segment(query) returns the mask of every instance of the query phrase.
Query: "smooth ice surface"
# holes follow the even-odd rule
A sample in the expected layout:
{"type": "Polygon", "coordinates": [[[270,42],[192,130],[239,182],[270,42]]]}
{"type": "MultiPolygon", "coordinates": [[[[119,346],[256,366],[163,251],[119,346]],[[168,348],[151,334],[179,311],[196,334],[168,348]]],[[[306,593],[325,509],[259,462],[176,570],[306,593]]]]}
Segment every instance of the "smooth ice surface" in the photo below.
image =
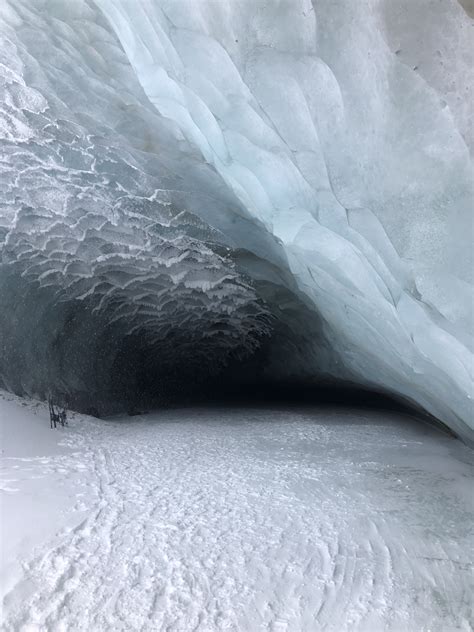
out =
{"type": "Polygon", "coordinates": [[[472,13],[467,2],[412,0],[302,0],[217,2],[213,0],[4,0],[0,7],[1,138],[0,285],[0,378],[7,389],[42,396],[51,388],[80,410],[126,408],[207,379],[239,361],[256,379],[343,380],[396,393],[435,415],[468,441],[473,439],[472,246],[472,13]]]}
{"type": "Polygon", "coordinates": [[[76,415],[65,430],[50,431],[46,407],[19,400],[8,405],[0,398],[0,420],[3,432],[15,421],[18,442],[10,441],[3,463],[2,523],[8,506],[21,507],[15,541],[11,532],[2,532],[2,550],[15,552],[24,564],[2,568],[4,600],[4,630],[153,630],[246,631],[421,632],[470,631],[473,618],[473,453],[459,441],[409,417],[391,413],[335,410],[189,409],[107,421],[76,415]],[[23,500],[35,479],[41,482],[42,508],[23,500]],[[39,447],[26,457],[23,449],[34,432],[39,447]],[[47,521],[38,538],[37,523],[47,507],[47,521]],[[67,512],[58,489],[69,493],[67,512]]]}

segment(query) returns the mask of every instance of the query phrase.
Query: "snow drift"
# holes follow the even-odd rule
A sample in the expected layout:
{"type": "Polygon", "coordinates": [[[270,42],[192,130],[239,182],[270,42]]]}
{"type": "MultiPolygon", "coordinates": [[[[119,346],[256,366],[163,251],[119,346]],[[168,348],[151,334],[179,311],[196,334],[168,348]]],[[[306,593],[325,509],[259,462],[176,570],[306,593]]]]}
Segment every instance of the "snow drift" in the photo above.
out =
{"type": "Polygon", "coordinates": [[[92,405],[108,409],[201,383],[232,365],[263,379],[346,380],[394,393],[426,409],[468,440],[473,438],[472,249],[472,115],[470,97],[472,58],[470,4],[449,0],[438,3],[383,0],[355,3],[351,0],[212,1],[124,0],[5,0],[0,7],[1,138],[0,287],[0,374],[3,385],[13,391],[42,396],[51,388],[82,410],[92,405]]]}

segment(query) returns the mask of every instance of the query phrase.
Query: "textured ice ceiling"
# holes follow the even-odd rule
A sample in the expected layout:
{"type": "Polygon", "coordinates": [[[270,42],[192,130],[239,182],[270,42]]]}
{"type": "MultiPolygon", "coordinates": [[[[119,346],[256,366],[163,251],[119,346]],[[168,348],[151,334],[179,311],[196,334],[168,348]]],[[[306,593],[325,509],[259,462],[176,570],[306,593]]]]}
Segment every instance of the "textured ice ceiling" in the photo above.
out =
{"type": "Polygon", "coordinates": [[[1,144],[0,277],[0,377],[7,389],[43,396],[48,391],[67,396],[75,407],[107,410],[207,383],[229,371],[254,379],[341,380],[384,390],[412,401],[468,439],[473,439],[472,239],[472,3],[464,0],[165,0],[2,0],[0,7],[1,144]]]}

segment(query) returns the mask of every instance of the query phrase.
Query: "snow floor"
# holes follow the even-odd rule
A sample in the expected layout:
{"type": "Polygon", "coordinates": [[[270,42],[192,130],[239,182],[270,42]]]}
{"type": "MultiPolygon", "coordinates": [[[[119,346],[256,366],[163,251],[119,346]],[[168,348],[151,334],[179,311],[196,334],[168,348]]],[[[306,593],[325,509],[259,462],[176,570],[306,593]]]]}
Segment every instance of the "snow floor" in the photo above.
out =
{"type": "Polygon", "coordinates": [[[399,413],[314,409],[185,409],[105,421],[75,414],[68,428],[50,431],[46,406],[0,393],[0,414],[2,438],[2,473],[1,494],[3,625],[4,631],[200,631],[278,632],[357,631],[443,632],[472,630],[474,537],[473,452],[455,439],[399,413]]]}

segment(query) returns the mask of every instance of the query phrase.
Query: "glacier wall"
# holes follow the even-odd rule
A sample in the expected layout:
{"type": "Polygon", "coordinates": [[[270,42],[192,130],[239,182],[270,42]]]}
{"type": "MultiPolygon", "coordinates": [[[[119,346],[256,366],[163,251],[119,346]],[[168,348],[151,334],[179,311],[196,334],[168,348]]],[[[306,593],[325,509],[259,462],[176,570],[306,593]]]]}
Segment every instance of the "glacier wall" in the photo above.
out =
{"type": "Polygon", "coordinates": [[[41,395],[54,388],[83,409],[92,401],[103,410],[125,405],[139,393],[148,396],[195,386],[236,364],[266,379],[343,380],[397,394],[430,412],[468,440],[473,438],[472,243],[472,22],[469,3],[398,0],[293,0],[216,2],[208,0],[5,0],[0,7],[2,99],[0,128],[2,159],[0,230],[1,258],[0,281],[0,376],[7,389],[41,395]]]}

